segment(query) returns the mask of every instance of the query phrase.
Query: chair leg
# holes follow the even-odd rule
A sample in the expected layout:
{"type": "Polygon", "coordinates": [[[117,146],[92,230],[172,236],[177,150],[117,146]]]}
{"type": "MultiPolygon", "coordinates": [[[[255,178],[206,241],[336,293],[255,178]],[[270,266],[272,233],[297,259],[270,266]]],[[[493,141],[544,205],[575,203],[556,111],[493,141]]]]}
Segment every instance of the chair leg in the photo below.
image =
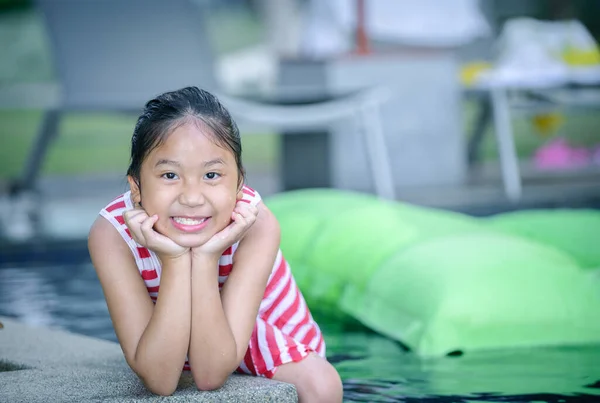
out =
{"type": "Polygon", "coordinates": [[[21,176],[11,184],[9,197],[6,201],[9,205],[10,216],[0,217],[0,224],[3,233],[10,239],[20,241],[27,241],[41,234],[40,219],[41,201],[37,186],[41,170],[51,143],[56,138],[61,115],[60,111],[52,110],[46,112],[39,132],[25,162],[21,176]]]}
{"type": "Polygon", "coordinates": [[[387,148],[381,120],[380,106],[376,104],[370,103],[365,105],[361,108],[360,115],[361,124],[360,129],[365,144],[365,148],[370,166],[371,174],[377,195],[381,198],[391,200],[395,200],[395,188],[390,160],[387,152],[387,148]]]}
{"type": "Polygon", "coordinates": [[[61,112],[57,110],[50,110],[45,113],[41,128],[31,148],[21,175],[16,185],[15,192],[33,191],[36,189],[41,170],[45,161],[49,147],[58,134],[58,126],[60,122],[61,112]]]}

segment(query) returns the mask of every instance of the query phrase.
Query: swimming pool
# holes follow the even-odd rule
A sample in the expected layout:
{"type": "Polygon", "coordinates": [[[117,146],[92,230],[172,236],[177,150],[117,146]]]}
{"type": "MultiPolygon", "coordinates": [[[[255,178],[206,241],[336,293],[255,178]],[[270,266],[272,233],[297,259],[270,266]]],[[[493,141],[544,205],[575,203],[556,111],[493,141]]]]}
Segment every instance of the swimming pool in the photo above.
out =
{"type": "MultiPolygon", "coordinates": [[[[474,354],[440,359],[422,360],[408,353],[397,343],[364,329],[343,330],[330,323],[322,323],[328,347],[328,356],[340,373],[344,381],[345,401],[358,402],[585,402],[600,401],[600,347],[536,349],[524,349],[474,354]]],[[[9,316],[34,325],[54,326],[85,335],[116,341],[101,289],[92,266],[84,259],[78,264],[58,264],[61,259],[44,265],[0,265],[0,315],[9,316]]]]}

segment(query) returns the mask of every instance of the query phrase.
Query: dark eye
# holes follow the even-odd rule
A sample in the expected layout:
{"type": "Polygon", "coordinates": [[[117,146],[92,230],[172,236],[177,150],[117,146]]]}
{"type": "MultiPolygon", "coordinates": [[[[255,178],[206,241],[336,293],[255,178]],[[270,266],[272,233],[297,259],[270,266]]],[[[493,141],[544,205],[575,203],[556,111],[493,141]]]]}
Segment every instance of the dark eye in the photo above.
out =
{"type": "Polygon", "coordinates": [[[167,179],[169,180],[173,180],[177,178],[177,175],[174,173],[172,172],[168,172],[162,175],[162,176],[167,179]]]}
{"type": "Polygon", "coordinates": [[[205,174],[205,177],[210,180],[211,180],[215,179],[219,177],[219,174],[215,172],[209,172],[205,174]]]}

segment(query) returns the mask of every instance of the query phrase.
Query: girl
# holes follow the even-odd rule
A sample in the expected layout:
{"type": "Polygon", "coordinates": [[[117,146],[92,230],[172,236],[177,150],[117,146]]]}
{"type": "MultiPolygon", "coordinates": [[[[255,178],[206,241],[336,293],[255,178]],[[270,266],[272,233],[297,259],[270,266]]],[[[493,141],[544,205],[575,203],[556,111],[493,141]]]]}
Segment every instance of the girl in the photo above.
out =
{"type": "Polygon", "coordinates": [[[274,216],[262,202],[258,193],[244,184],[244,171],[241,160],[241,143],[238,129],[227,111],[212,94],[194,87],[163,94],[148,102],[134,129],[128,178],[130,190],[107,205],[92,226],[89,237],[89,251],[103,289],[114,328],[128,364],[153,393],[170,396],[176,389],[182,370],[190,370],[199,390],[213,390],[222,386],[233,371],[270,378],[294,384],[302,402],[333,402],[342,400],[341,380],[333,366],[325,360],[325,346],[320,329],[314,321],[279,249],[279,226],[274,216]]]}

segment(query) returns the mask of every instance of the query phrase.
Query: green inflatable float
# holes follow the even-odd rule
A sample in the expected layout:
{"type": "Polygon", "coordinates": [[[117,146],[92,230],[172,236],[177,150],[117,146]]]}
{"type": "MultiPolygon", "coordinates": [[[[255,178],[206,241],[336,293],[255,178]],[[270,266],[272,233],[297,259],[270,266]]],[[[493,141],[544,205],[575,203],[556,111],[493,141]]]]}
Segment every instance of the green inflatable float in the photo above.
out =
{"type": "Polygon", "coordinates": [[[525,211],[486,218],[476,218],[457,213],[380,200],[370,195],[329,189],[313,189],[282,193],[267,199],[266,203],[279,219],[282,231],[282,249],[312,310],[341,321],[352,319],[402,343],[420,356],[436,356],[487,349],[600,343],[600,285],[594,269],[600,268],[600,212],[591,210],[525,211]]]}

